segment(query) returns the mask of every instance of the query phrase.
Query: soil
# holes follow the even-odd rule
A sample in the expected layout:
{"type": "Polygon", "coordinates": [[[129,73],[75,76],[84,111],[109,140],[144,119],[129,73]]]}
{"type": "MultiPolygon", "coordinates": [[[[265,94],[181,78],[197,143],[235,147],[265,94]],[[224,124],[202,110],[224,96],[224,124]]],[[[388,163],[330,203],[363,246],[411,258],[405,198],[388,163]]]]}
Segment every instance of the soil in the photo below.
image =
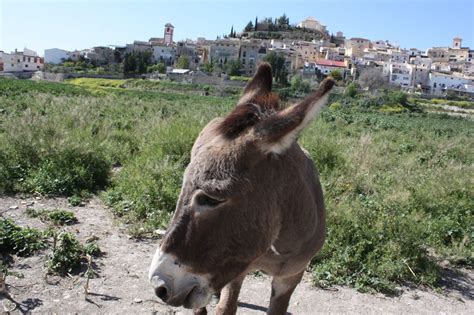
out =
{"type": "MultiPolygon", "coordinates": [[[[48,226],[36,218],[29,218],[24,211],[29,207],[36,209],[64,209],[74,212],[79,222],[63,229],[75,233],[82,242],[91,237],[97,237],[99,246],[106,253],[102,258],[94,259],[97,266],[98,277],[90,280],[88,295],[84,293],[85,277],[80,275],[73,275],[65,277],[47,276],[44,263],[49,251],[45,250],[30,257],[13,257],[14,261],[11,270],[24,276],[22,277],[8,276],[6,282],[9,295],[0,295],[0,312],[21,313],[74,313],[89,314],[93,313],[160,314],[192,314],[188,309],[168,307],[156,298],[147,281],[148,266],[159,242],[155,240],[136,241],[127,235],[125,225],[114,219],[111,213],[98,198],[94,198],[81,207],[71,207],[65,199],[47,199],[2,197],[0,201],[0,215],[14,219],[18,225],[44,229],[48,226]]],[[[335,287],[328,290],[312,287],[308,273],[293,294],[288,311],[293,314],[340,313],[403,313],[426,314],[440,313],[445,314],[473,314],[474,306],[474,270],[462,270],[452,271],[447,270],[443,278],[443,288],[435,291],[429,289],[404,287],[401,295],[394,297],[377,294],[362,294],[351,288],[335,287]]],[[[250,275],[245,280],[240,296],[238,314],[264,314],[270,298],[270,278],[250,275]]],[[[215,305],[214,300],[208,309],[212,315],[215,305]]]]}

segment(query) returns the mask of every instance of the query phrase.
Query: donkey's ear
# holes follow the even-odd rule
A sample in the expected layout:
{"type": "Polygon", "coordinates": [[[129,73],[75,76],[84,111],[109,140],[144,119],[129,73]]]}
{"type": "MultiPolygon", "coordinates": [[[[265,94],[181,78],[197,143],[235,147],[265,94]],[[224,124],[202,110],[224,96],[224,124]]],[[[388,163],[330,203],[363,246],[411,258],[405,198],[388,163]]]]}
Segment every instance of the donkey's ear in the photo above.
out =
{"type": "Polygon", "coordinates": [[[320,111],[327,101],[330,91],[335,83],[332,78],[326,78],[320,85],[319,89],[310,95],[301,102],[276,113],[255,125],[255,133],[257,137],[257,142],[260,148],[266,153],[272,152],[277,154],[282,153],[290,147],[296,140],[299,134],[320,111]]]}
{"type": "Polygon", "coordinates": [[[253,98],[258,96],[265,95],[270,93],[272,88],[272,71],[271,66],[267,63],[262,63],[258,68],[256,73],[252,79],[249,82],[245,88],[242,96],[238,103],[238,105],[244,104],[253,98]]]}

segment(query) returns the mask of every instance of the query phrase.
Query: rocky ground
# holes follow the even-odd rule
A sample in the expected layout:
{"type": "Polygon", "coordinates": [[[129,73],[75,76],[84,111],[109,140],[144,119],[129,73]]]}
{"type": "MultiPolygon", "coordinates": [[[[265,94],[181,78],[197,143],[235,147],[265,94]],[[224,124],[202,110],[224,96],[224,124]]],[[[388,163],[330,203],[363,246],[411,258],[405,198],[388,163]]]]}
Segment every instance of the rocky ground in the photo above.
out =
{"type": "MultiPolygon", "coordinates": [[[[90,280],[88,295],[84,293],[85,277],[76,275],[67,277],[46,276],[44,262],[48,251],[41,252],[31,257],[14,257],[12,270],[24,276],[20,278],[12,276],[7,277],[8,296],[0,296],[0,312],[13,313],[80,313],[84,314],[99,313],[121,313],[191,314],[188,310],[171,308],[158,301],[147,282],[147,271],[158,242],[149,240],[135,241],[126,235],[126,228],[114,219],[109,210],[97,199],[93,199],[82,207],[72,207],[63,199],[8,198],[3,196],[0,200],[0,216],[14,218],[16,224],[44,229],[46,225],[37,218],[30,218],[24,213],[27,207],[39,209],[63,209],[75,212],[79,222],[64,229],[75,233],[82,242],[93,236],[98,238],[98,243],[105,256],[96,260],[98,277],[90,280]]],[[[297,288],[290,303],[289,313],[296,314],[337,313],[363,313],[464,314],[473,314],[474,306],[474,272],[470,270],[462,270],[458,272],[446,271],[443,288],[437,291],[426,289],[404,287],[401,296],[390,297],[379,294],[362,294],[351,288],[338,287],[327,290],[311,287],[309,274],[297,288]]],[[[270,298],[270,278],[264,277],[248,276],[243,286],[239,301],[238,314],[264,314],[270,298]]],[[[213,305],[209,308],[212,314],[213,305]]]]}

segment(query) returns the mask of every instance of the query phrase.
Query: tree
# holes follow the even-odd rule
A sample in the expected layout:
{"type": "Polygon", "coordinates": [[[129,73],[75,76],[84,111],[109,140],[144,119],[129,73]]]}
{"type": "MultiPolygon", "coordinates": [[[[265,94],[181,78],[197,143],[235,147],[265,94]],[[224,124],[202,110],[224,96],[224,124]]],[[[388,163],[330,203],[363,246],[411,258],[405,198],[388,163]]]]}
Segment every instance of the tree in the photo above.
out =
{"type": "Polygon", "coordinates": [[[232,24],[231,30],[229,36],[229,37],[234,38],[235,37],[234,32],[233,26],[232,24]]]}
{"type": "Polygon", "coordinates": [[[308,93],[310,90],[310,83],[306,80],[302,80],[304,79],[300,76],[302,75],[294,75],[291,79],[290,86],[291,84],[291,89],[295,92],[308,93]]]}
{"type": "Polygon", "coordinates": [[[282,53],[278,54],[273,51],[264,56],[263,60],[267,62],[271,65],[274,79],[278,82],[284,84],[288,84],[287,80],[288,72],[285,65],[285,58],[283,54],[282,53]]]}
{"type": "Polygon", "coordinates": [[[387,79],[380,70],[376,69],[366,69],[361,72],[357,81],[362,88],[366,88],[371,91],[376,90],[385,86],[389,84],[387,79]]]}
{"type": "Polygon", "coordinates": [[[226,73],[231,76],[238,76],[242,73],[240,73],[241,69],[241,64],[239,60],[232,60],[228,62],[226,66],[226,73]]]}
{"type": "Polygon", "coordinates": [[[202,71],[210,74],[211,73],[213,72],[215,67],[214,68],[214,64],[211,60],[211,62],[204,63],[201,68],[202,71]]]}
{"type": "Polygon", "coordinates": [[[278,18],[276,24],[277,24],[279,28],[287,28],[289,25],[289,18],[285,15],[287,14],[284,14],[278,18]]]}
{"type": "Polygon", "coordinates": [[[357,83],[353,82],[349,83],[351,84],[348,84],[344,92],[345,96],[353,98],[358,95],[358,88],[357,83]]]}
{"type": "Polygon", "coordinates": [[[147,72],[150,73],[157,72],[163,74],[166,72],[166,67],[164,63],[157,63],[159,64],[152,65],[147,67],[147,72]]]}
{"type": "Polygon", "coordinates": [[[152,64],[151,57],[152,59],[152,55],[151,51],[147,51],[143,52],[138,52],[137,56],[138,62],[137,72],[140,73],[146,73],[147,69],[148,66],[152,64]]]}
{"type": "Polygon", "coordinates": [[[128,53],[125,55],[124,64],[124,73],[134,73],[136,70],[136,59],[135,54],[133,51],[132,53],[128,53]]]}
{"type": "Polygon", "coordinates": [[[258,17],[256,17],[255,20],[255,25],[254,23],[255,31],[259,30],[258,29],[258,17]]]}
{"type": "Polygon", "coordinates": [[[176,64],[176,68],[183,69],[189,69],[190,65],[190,62],[188,56],[184,55],[181,55],[178,60],[176,64]]]}
{"type": "Polygon", "coordinates": [[[334,79],[334,80],[338,81],[342,80],[342,76],[341,72],[337,69],[332,70],[329,74],[329,76],[333,77],[334,79]]]}
{"type": "Polygon", "coordinates": [[[247,25],[245,26],[244,31],[245,32],[251,32],[254,28],[254,24],[253,26],[252,21],[249,21],[247,25]]]}
{"type": "Polygon", "coordinates": [[[133,52],[125,54],[124,65],[124,73],[147,73],[147,67],[152,64],[151,59],[152,55],[151,51],[146,51],[142,52],[138,51],[137,52],[133,52]]]}

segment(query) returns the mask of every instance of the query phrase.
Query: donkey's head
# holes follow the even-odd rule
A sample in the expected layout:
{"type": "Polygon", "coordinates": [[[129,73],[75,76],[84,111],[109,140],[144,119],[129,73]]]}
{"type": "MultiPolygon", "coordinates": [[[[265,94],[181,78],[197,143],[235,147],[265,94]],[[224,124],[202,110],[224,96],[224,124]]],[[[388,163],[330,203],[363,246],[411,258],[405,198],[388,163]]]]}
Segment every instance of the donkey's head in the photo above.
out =
{"type": "Polygon", "coordinates": [[[283,197],[288,199],[281,188],[284,169],[275,162],[281,155],[290,154],[300,132],[323,106],[334,83],[330,78],[322,82],[319,89],[299,104],[280,110],[277,97],[271,93],[272,79],[271,66],[263,63],[247,86],[235,109],[226,118],[213,120],[203,130],[196,141],[191,153],[191,160],[185,172],[181,192],[173,218],[161,245],[154,256],[149,273],[150,281],[157,295],[170,305],[194,308],[205,306],[213,293],[219,292],[222,287],[247,270],[250,264],[269,250],[279,231],[279,215],[283,197]],[[275,163],[280,167],[275,170],[275,163]]]}

